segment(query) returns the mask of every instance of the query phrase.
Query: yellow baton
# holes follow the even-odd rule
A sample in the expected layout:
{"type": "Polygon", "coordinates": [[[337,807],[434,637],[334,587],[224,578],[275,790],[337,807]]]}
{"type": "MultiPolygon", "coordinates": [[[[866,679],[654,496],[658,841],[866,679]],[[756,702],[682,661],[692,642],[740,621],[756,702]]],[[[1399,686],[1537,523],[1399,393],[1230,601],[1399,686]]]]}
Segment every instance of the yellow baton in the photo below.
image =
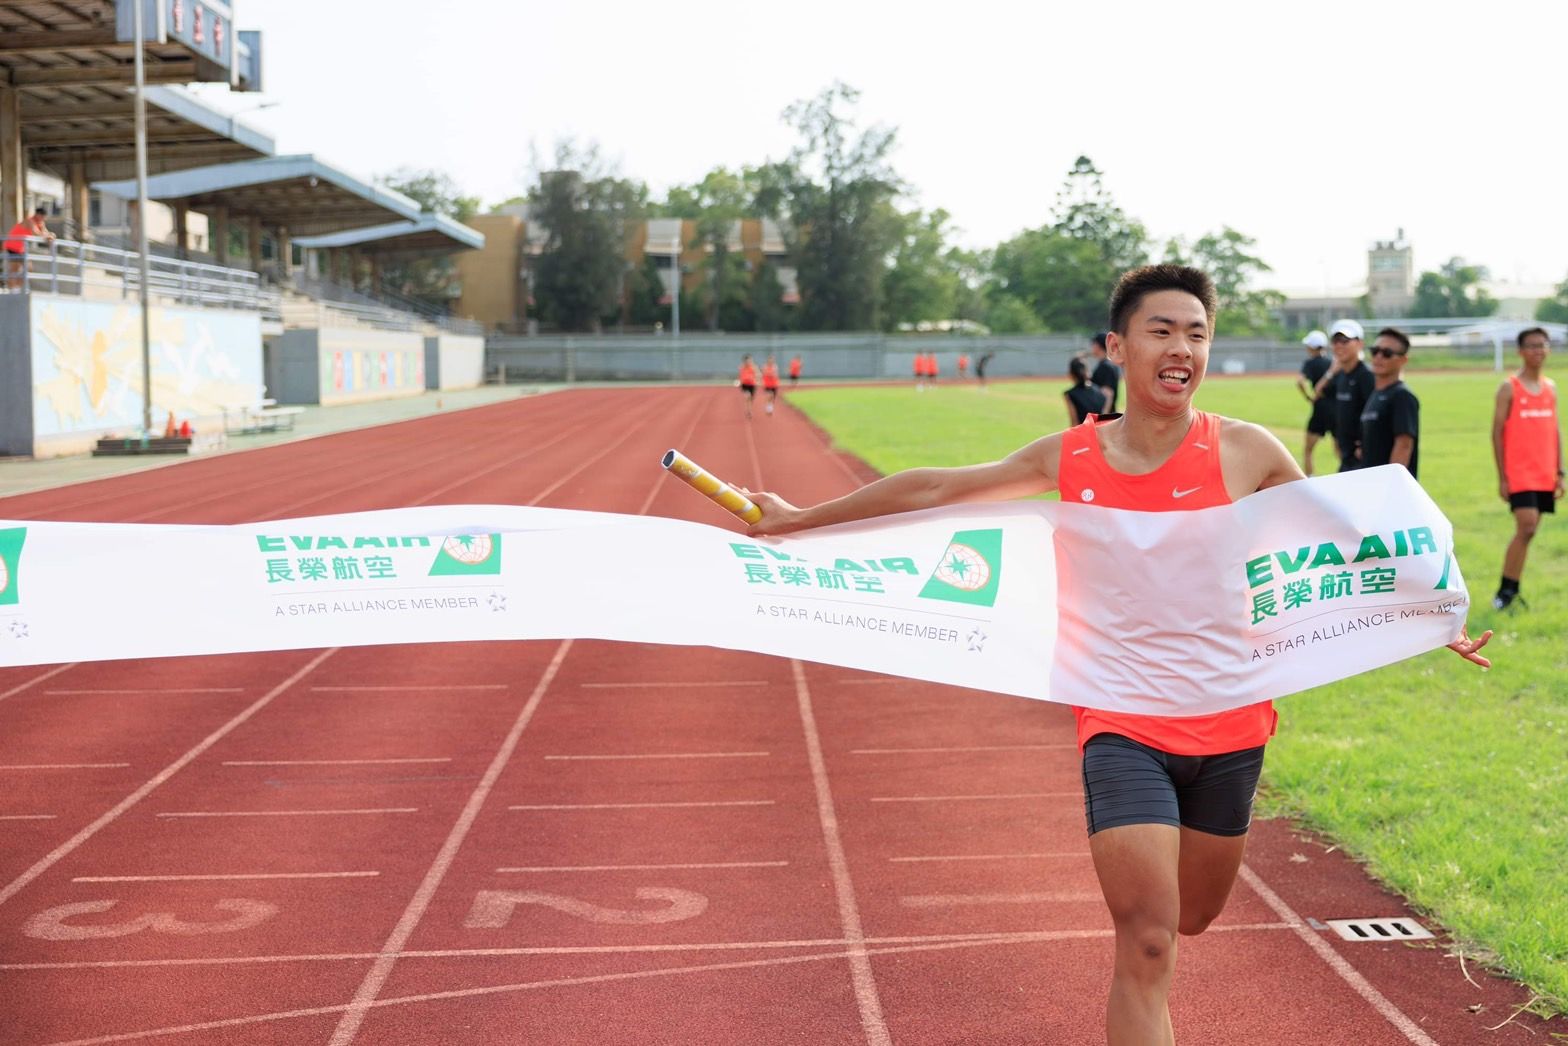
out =
{"type": "Polygon", "coordinates": [[[670,449],[660,461],[664,468],[719,505],[749,524],[754,524],[762,518],[762,513],[758,506],[676,450],[670,449]]]}

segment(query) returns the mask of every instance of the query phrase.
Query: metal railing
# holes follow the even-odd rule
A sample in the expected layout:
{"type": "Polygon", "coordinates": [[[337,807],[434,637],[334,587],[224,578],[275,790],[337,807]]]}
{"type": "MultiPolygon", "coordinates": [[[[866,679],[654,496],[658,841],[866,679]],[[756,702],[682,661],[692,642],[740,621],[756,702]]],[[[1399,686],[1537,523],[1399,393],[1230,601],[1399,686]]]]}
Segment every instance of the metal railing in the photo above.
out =
{"type": "MultiPolygon", "coordinates": [[[[6,251],[0,255],[0,294],[36,291],[72,296],[128,299],[139,295],[141,285],[140,258],[135,252],[99,244],[60,239],[28,238],[24,255],[6,251]]],[[[148,291],[163,302],[258,311],[268,319],[280,319],[281,294],[276,290],[265,286],[255,272],[148,254],[148,291]]]]}
{"type": "Polygon", "coordinates": [[[434,325],[453,333],[478,336],[484,334],[483,325],[473,320],[451,316],[433,305],[382,289],[372,295],[333,281],[319,278],[296,277],[293,283],[296,289],[336,309],[354,312],[367,318],[382,313],[391,312],[393,321],[399,322],[398,315],[412,315],[418,323],[434,325]]]}

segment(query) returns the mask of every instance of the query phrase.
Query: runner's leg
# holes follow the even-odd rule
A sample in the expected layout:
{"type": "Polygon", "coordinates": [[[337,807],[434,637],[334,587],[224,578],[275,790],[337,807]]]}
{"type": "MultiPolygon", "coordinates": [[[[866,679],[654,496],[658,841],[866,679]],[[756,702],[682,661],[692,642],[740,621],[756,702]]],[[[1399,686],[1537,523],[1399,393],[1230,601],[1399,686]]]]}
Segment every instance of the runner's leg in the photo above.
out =
{"type": "Polygon", "coordinates": [[[1202,933],[1224,908],[1233,886],[1243,858],[1247,836],[1223,836],[1211,834],[1183,826],[1180,830],[1179,880],[1180,902],[1179,933],[1190,936],[1202,933]]]}
{"type": "Polygon", "coordinates": [[[1179,882],[1182,834],[1175,826],[1163,824],[1134,824],[1101,830],[1090,837],[1090,849],[1103,894],[1115,927],[1115,964],[1106,1019],[1106,1033],[1108,1046],[1174,1046],[1167,1000],[1175,965],[1178,926],[1182,904],[1179,882]]]}
{"type": "Polygon", "coordinates": [[[1534,508],[1520,508],[1513,511],[1516,523],[1516,531],[1506,551],[1503,567],[1503,575],[1516,581],[1522,578],[1529,546],[1538,528],[1541,512],[1534,508]]]}

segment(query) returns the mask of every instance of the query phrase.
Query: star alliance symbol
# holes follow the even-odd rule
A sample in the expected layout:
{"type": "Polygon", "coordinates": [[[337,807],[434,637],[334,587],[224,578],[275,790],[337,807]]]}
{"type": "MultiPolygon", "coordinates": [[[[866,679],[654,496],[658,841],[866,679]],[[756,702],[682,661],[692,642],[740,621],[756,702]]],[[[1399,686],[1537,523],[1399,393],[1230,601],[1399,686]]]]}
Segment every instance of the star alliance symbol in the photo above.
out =
{"type": "Polygon", "coordinates": [[[969,651],[974,652],[983,652],[983,646],[988,636],[979,629],[975,628],[969,634],[967,638],[969,651]]]}
{"type": "Polygon", "coordinates": [[[27,624],[19,620],[11,622],[10,629],[12,636],[18,639],[27,638],[29,634],[27,624]]]}
{"type": "Polygon", "coordinates": [[[506,596],[498,592],[494,592],[489,595],[488,601],[493,612],[501,612],[506,610],[506,596]]]}

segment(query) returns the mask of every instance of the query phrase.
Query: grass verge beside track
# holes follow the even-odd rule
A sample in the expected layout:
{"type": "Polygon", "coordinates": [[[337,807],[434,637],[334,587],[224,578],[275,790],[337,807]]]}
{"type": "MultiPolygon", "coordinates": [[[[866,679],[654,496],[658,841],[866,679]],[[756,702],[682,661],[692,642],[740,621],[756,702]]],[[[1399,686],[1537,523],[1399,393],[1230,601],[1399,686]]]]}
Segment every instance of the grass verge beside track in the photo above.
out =
{"type": "MultiPolygon", "coordinates": [[[[1556,1010],[1568,1010],[1568,640],[1568,516],[1546,517],[1532,547],[1522,589],[1531,609],[1499,615],[1488,606],[1514,523],[1498,494],[1489,431],[1498,375],[1429,372],[1412,374],[1410,384],[1423,403],[1420,480],[1455,526],[1457,552],[1472,597],[1471,631],[1497,630],[1489,649],[1495,668],[1481,673],[1444,650],[1282,700],[1280,734],[1270,747],[1261,813],[1295,816],[1363,860],[1374,875],[1437,917],[1466,947],[1527,984],[1556,1010]]],[[[993,384],[987,391],[955,383],[919,395],[911,388],[834,388],[791,392],[790,399],[845,448],[884,473],[919,465],[957,465],[993,459],[1065,424],[1061,382],[993,384]]],[[[1201,408],[1264,424],[1300,458],[1307,407],[1287,376],[1208,379],[1196,398],[1201,408]]],[[[1331,470],[1332,448],[1319,445],[1316,464],[1331,470]]]]}

